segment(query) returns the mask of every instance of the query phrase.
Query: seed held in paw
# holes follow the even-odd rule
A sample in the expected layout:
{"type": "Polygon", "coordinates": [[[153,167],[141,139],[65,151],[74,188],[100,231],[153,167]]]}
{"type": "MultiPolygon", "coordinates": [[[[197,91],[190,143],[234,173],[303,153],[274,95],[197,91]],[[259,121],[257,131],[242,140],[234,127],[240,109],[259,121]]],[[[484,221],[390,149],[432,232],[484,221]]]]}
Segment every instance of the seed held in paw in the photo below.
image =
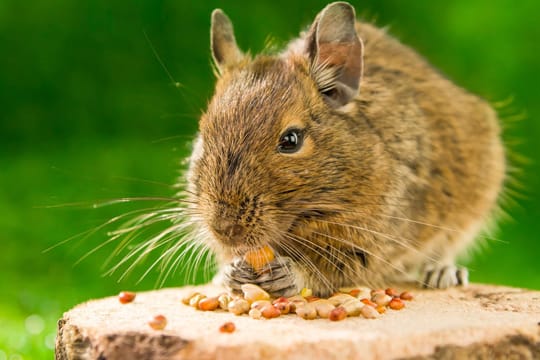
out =
{"type": "Polygon", "coordinates": [[[252,250],[246,252],[244,256],[244,260],[254,268],[257,271],[261,270],[265,265],[274,260],[275,255],[272,249],[267,245],[265,246],[252,250]]]}

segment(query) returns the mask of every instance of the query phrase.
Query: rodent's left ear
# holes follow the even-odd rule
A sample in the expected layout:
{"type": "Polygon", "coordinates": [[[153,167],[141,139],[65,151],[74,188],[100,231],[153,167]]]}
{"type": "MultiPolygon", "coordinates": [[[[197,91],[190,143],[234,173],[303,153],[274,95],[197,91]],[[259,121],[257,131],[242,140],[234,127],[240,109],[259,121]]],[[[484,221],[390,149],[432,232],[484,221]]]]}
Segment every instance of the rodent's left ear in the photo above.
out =
{"type": "Polygon", "coordinates": [[[336,2],[330,4],[319,13],[309,31],[306,40],[306,51],[311,63],[311,71],[320,91],[332,106],[338,107],[346,104],[356,97],[359,91],[363,65],[363,45],[355,29],[356,20],[354,8],[346,2],[336,2]]]}
{"type": "Polygon", "coordinates": [[[212,56],[218,71],[222,73],[227,69],[237,64],[243,59],[243,55],[237,45],[231,21],[225,13],[220,9],[216,9],[212,12],[211,21],[211,44],[212,56]]]}

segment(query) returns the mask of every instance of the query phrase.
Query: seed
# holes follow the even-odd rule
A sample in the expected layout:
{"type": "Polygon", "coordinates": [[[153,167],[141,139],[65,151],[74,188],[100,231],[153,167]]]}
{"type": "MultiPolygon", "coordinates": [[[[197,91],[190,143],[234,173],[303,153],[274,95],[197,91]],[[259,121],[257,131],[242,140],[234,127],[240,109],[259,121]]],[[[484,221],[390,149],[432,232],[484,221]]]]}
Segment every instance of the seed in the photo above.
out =
{"type": "Polygon", "coordinates": [[[118,298],[119,302],[123,304],[126,304],[131,302],[135,299],[136,295],[136,293],[128,291],[123,291],[119,293],[118,298]]]}
{"type": "Polygon", "coordinates": [[[244,299],[251,303],[258,300],[270,300],[270,296],[268,293],[258,286],[253,284],[243,284],[241,287],[242,291],[244,295],[244,299]]]}
{"type": "Polygon", "coordinates": [[[222,333],[232,333],[234,332],[236,328],[234,323],[232,322],[227,322],[220,326],[219,331],[222,333]]]}
{"type": "Polygon", "coordinates": [[[338,306],[349,300],[354,299],[356,299],[354,297],[348,294],[342,294],[340,293],[329,298],[328,301],[330,301],[334,306],[338,306]]]}
{"type": "Polygon", "coordinates": [[[384,306],[380,305],[382,306],[377,306],[377,308],[376,309],[379,314],[382,314],[386,312],[386,306],[384,306]]]}
{"type": "Polygon", "coordinates": [[[296,314],[300,317],[306,320],[311,320],[316,318],[317,316],[317,312],[316,307],[312,304],[314,303],[307,303],[305,304],[300,306],[296,308],[296,314]]]}
{"type": "Polygon", "coordinates": [[[278,317],[281,315],[281,312],[276,308],[272,305],[270,304],[262,308],[261,311],[262,316],[268,319],[278,317]]]}
{"type": "Polygon", "coordinates": [[[328,318],[330,313],[335,307],[332,303],[325,299],[321,299],[311,303],[315,308],[318,316],[322,318],[328,318]]]}
{"type": "Polygon", "coordinates": [[[213,297],[209,298],[206,298],[201,300],[198,304],[198,308],[199,310],[208,311],[212,311],[217,309],[219,305],[219,301],[217,297],[213,297]]]}
{"type": "Polygon", "coordinates": [[[370,300],[366,298],[362,298],[364,299],[359,300],[366,305],[376,308],[374,307],[377,307],[377,304],[376,304],[370,300]]]}
{"type": "Polygon", "coordinates": [[[282,297],[277,298],[272,301],[273,306],[274,305],[281,302],[286,302],[286,303],[290,302],[288,298],[282,296],[282,297]]]}
{"type": "Polygon", "coordinates": [[[300,295],[305,298],[313,295],[312,290],[309,288],[305,288],[305,287],[301,290],[300,295]]]}
{"type": "Polygon", "coordinates": [[[319,300],[320,298],[316,296],[310,295],[312,296],[309,296],[305,297],[306,301],[309,302],[313,302],[319,300]]]}
{"type": "Polygon", "coordinates": [[[156,315],[148,321],[148,324],[152,329],[157,330],[161,330],[165,328],[167,324],[167,320],[165,316],[161,315],[156,315]]]}
{"type": "Polygon", "coordinates": [[[349,291],[348,294],[354,297],[356,297],[360,294],[361,290],[359,289],[353,289],[349,291]]]}
{"type": "Polygon", "coordinates": [[[369,319],[374,319],[378,317],[379,315],[379,313],[374,307],[370,306],[364,306],[361,310],[361,314],[364,318],[369,319]]]}
{"type": "Polygon", "coordinates": [[[254,309],[263,310],[261,309],[268,305],[271,305],[271,302],[268,300],[258,300],[254,302],[252,302],[250,308],[252,309],[254,309]]]}
{"type": "Polygon", "coordinates": [[[385,290],[381,289],[374,289],[372,290],[371,291],[371,296],[373,296],[378,293],[380,293],[385,294],[385,290]]]}
{"type": "Polygon", "coordinates": [[[262,316],[262,314],[260,310],[256,308],[251,308],[253,309],[250,309],[248,314],[251,318],[256,319],[260,319],[262,316]]]}
{"type": "Polygon", "coordinates": [[[386,294],[392,297],[394,297],[399,296],[399,292],[396,292],[398,291],[392,288],[387,288],[385,291],[386,294]]]}
{"type": "Polygon", "coordinates": [[[363,303],[356,299],[352,299],[343,303],[341,306],[346,310],[347,316],[356,316],[360,315],[361,309],[365,306],[363,303]]]}
{"type": "Polygon", "coordinates": [[[290,311],[290,304],[287,302],[279,302],[273,305],[273,306],[280,311],[282,315],[285,315],[289,313],[290,311]]]}
{"type": "Polygon", "coordinates": [[[206,298],[206,296],[202,294],[195,294],[191,299],[190,298],[189,305],[195,308],[198,308],[198,303],[202,300],[206,298]]]}
{"type": "Polygon", "coordinates": [[[181,301],[186,305],[188,305],[190,304],[190,300],[196,295],[198,295],[201,293],[197,292],[191,292],[187,294],[189,295],[184,296],[181,301]]]}
{"type": "Polygon", "coordinates": [[[244,256],[244,260],[249,264],[257,271],[261,270],[265,265],[274,260],[275,257],[274,252],[269,246],[266,245],[257,249],[248,251],[244,256]]]}
{"type": "Polygon", "coordinates": [[[236,315],[241,315],[249,311],[250,307],[249,303],[244,299],[239,298],[233,300],[229,302],[228,307],[229,312],[230,312],[236,315]]]}
{"type": "Polygon", "coordinates": [[[408,301],[413,300],[414,297],[413,294],[407,291],[403,291],[399,297],[403,300],[407,300],[408,301]]]}
{"type": "Polygon", "coordinates": [[[330,321],[340,321],[346,318],[347,317],[347,313],[344,307],[340,306],[338,306],[329,313],[329,317],[328,317],[330,321]]]}
{"type": "Polygon", "coordinates": [[[387,306],[394,310],[401,310],[405,305],[405,303],[399,298],[393,298],[387,306]]]}
{"type": "Polygon", "coordinates": [[[219,307],[223,310],[228,310],[228,305],[231,300],[231,299],[230,295],[226,294],[222,294],[218,296],[219,307]]]}
{"type": "Polygon", "coordinates": [[[386,306],[392,299],[392,297],[386,294],[376,293],[372,298],[371,300],[377,305],[380,306],[386,306]]]}

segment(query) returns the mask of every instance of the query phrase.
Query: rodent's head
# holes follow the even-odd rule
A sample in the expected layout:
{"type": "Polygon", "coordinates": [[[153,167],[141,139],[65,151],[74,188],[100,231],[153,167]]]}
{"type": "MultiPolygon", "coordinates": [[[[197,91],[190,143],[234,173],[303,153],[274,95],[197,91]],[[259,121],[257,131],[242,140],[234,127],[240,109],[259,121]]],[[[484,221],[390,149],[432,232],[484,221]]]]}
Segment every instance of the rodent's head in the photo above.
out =
{"type": "Polygon", "coordinates": [[[215,93],[200,121],[200,133],[192,155],[188,180],[188,190],[194,212],[204,229],[209,231],[220,250],[232,255],[237,254],[249,247],[262,245],[279,246],[298,226],[307,226],[312,219],[322,216],[325,212],[340,211],[339,204],[347,203],[354,177],[358,176],[358,172],[350,170],[351,147],[358,141],[351,141],[345,107],[358,93],[362,69],[362,43],[356,34],[354,10],[348,4],[336,3],[321,12],[308,32],[284,53],[272,56],[259,55],[253,59],[243,54],[237,47],[230,20],[220,9],[213,12],[211,34],[213,58],[219,75],[215,93]]]}

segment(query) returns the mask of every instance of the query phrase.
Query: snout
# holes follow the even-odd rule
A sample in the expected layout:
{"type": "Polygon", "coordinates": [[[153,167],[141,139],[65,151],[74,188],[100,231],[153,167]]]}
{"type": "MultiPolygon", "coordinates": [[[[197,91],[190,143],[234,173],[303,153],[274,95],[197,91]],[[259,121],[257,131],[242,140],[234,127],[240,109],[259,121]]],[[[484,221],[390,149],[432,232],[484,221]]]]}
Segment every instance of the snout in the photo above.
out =
{"type": "Polygon", "coordinates": [[[229,245],[235,246],[239,245],[243,242],[246,232],[246,228],[243,226],[229,219],[225,218],[219,218],[215,219],[211,225],[212,230],[218,238],[220,240],[225,243],[229,245]]]}

